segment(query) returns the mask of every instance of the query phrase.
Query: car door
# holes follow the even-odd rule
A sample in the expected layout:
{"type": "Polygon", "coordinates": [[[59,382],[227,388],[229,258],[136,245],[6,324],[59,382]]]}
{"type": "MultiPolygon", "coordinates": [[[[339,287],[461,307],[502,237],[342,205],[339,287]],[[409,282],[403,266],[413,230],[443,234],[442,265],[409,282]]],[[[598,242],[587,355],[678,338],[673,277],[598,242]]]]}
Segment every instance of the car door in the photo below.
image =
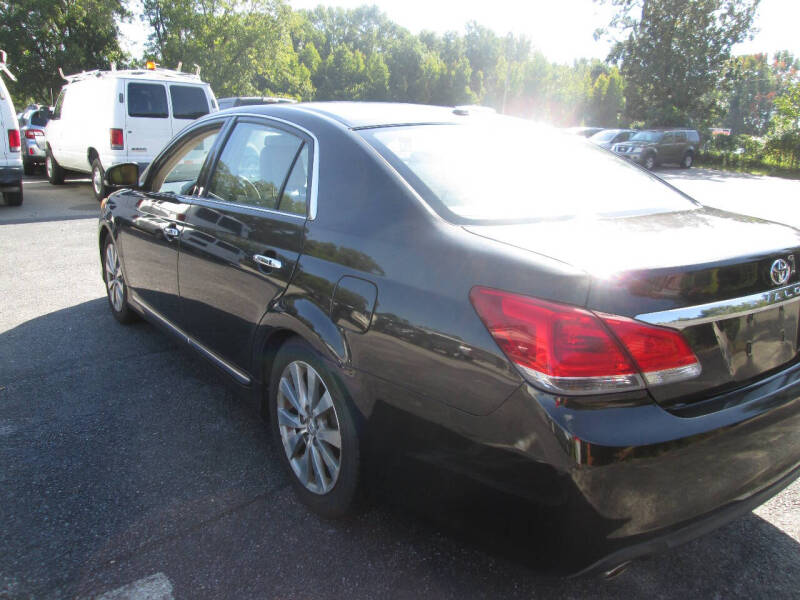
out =
{"type": "Polygon", "coordinates": [[[674,132],[666,132],[663,137],[659,146],[659,159],[661,163],[668,162],[675,162],[676,158],[676,140],[674,132]]]}
{"type": "Polygon", "coordinates": [[[181,327],[183,323],[180,307],[178,284],[178,259],[184,220],[191,204],[203,166],[225,122],[224,118],[193,129],[174,141],[152,166],[142,190],[131,193],[136,195],[135,209],[130,219],[120,224],[118,238],[122,249],[126,280],[137,301],[175,326],[181,327]]]}
{"type": "Polygon", "coordinates": [[[148,163],[154,158],[173,136],[173,131],[168,106],[166,85],[162,82],[146,81],[128,81],[126,85],[126,112],[125,129],[126,133],[125,146],[127,150],[128,158],[131,162],[148,163]]]}
{"type": "Polygon", "coordinates": [[[231,131],[206,181],[206,189],[195,199],[186,216],[179,266],[180,294],[188,333],[227,362],[246,371],[250,371],[250,349],[254,333],[269,305],[287,286],[302,248],[309,196],[314,142],[308,135],[282,123],[265,118],[240,118],[231,131]]]}

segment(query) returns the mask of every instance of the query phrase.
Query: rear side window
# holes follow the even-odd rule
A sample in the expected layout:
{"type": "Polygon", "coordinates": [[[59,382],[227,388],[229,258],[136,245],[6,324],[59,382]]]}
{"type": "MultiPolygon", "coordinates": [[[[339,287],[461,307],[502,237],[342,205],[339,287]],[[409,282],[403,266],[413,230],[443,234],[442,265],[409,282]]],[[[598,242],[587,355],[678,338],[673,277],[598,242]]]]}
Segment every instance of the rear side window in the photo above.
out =
{"type": "Polygon", "coordinates": [[[167,118],[169,115],[165,87],[160,84],[134,83],[128,83],[128,115],[132,117],[167,118]]]}
{"type": "Polygon", "coordinates": [[[676,132],[675,134],[676,140],[677,142],[681,142],[685,143],[687,141],[687,137],[686,132],[676,132]]]}
{"type": "Polygon", "coordinates": [[[688,132],[688,140],[693,143],[698,143],[699,141],[699,135],[697,131],[692,131],[688,132]]]}
{"type": "Polygon", "coordinates": [[[178,119],[195,119],[200,117],[209,113],[209,107],[205,92],[202,88],[195,86],[188,86],[170,85],[170,95],[172,103],[173,118],[178,119]]]}
{"type": "Polygon", "coordinates": [[[56,119],[60,119],[64,101],[66,93],[66,89],[62,89],[59,94],[54,107],[53,117],[52,118],[56,119]]]}

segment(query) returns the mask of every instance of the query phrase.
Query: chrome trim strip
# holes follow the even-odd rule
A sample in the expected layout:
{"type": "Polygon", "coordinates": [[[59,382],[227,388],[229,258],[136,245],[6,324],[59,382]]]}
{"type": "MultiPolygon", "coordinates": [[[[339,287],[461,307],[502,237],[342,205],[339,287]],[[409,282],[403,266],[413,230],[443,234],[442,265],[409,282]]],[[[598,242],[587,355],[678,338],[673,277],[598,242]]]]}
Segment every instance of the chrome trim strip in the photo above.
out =
{"type": "MultiPolygon", "coordinates": [[[[319,141],[315,134],[302,126],[290,121],[276,117],[268,115],[252,113],[237,112],[229,115],[233,117],[247,117],[270,120],[276,122],[278,122],[303,132],[313,139],[314,145],[314,149],[312,161],[312,171],[311,192],[309,201],[308,220],[315,220],[317,212],[318,177],[319,171],[319,141]]],[[[278,211],[272,211],[281,214],[291,214],[278,211]]]]}
{"type": "Polygon", "coordinates": [[[279,211],[253,205],[231,202],[223,200],[218,200],[209,196],[200,197],[199,195],[190,197],[192,205],[201,206],[205,204],[222,208],[228,208],[232,207],[247,210],[289,217],[305,221],[307,217],[291,213],[279,211]]]}
{"type": "Polygon", "coordinates": [[[193,348],[198,351],[231,375],[240,383],[244,385],[250,385],[251,379],[248,375],[222,358],[189,335],[151,307],[144,301],[137,297],[136,299],[128,298],[133,305],[140,307],[141,311],[146,313],[153,317],[184,340],[189,345],[193,348]]]}
{"type": "Polygon", "coordinates": [[[743,297],[688,307],[637,315],[635,319],[652,324],[666,326],[681,329],[711,322],[754,314],[793,302],[800,302],[800,282],[784,287],[743,297]]]}

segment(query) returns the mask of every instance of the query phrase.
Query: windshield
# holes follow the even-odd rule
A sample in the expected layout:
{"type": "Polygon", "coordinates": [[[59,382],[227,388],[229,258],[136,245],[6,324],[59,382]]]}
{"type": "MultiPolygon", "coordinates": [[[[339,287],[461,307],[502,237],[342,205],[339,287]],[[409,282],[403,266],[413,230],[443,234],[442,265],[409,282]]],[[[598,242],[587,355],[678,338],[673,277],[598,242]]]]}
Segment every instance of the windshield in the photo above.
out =
{"type": "Polygon", "coordinates": [[[607,130],[599,132],[593,135],[590,139],[596,142],[608,142],[612,141],[619,132],[618,130],[607,130]]]}
{"type": "Polygon", "coordinates": [[[654,142],[658,142],[663,136],[662,132],[642,131],[638,132],[631,137],[629,141],[637,141],[654,142]]]}
{"type": "Polygon", "coordinates": [[[452,222],[512,222],[591,215],[620,216],[693,209],[696,204],[638,168],[598,147],[552,128],[517,119],[488,117],[467,125],[427,125],[388,127],[362,130],[361,134],[385,157],[437,212],[452,222]]]}

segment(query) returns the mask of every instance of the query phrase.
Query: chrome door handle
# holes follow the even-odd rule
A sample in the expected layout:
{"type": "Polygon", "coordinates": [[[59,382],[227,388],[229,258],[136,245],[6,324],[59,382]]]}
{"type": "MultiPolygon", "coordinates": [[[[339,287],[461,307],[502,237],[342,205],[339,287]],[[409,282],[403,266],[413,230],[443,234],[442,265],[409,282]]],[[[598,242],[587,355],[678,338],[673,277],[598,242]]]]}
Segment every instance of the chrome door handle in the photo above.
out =
{"type": "Polygon", "coordinates": [[[271,269],[280,269],[282,266],[282,262],[276,258],[260,255],[254,255],[253,260],[258,264],[264,267],[271,269]]]}
{"type": "Polygon", "coordinates": [[[167,239],[167,240],[171,241],[175,239],[180,236],[181,232],[177,227],[173,226],[167,226],[161,229],[167,239]]]}

